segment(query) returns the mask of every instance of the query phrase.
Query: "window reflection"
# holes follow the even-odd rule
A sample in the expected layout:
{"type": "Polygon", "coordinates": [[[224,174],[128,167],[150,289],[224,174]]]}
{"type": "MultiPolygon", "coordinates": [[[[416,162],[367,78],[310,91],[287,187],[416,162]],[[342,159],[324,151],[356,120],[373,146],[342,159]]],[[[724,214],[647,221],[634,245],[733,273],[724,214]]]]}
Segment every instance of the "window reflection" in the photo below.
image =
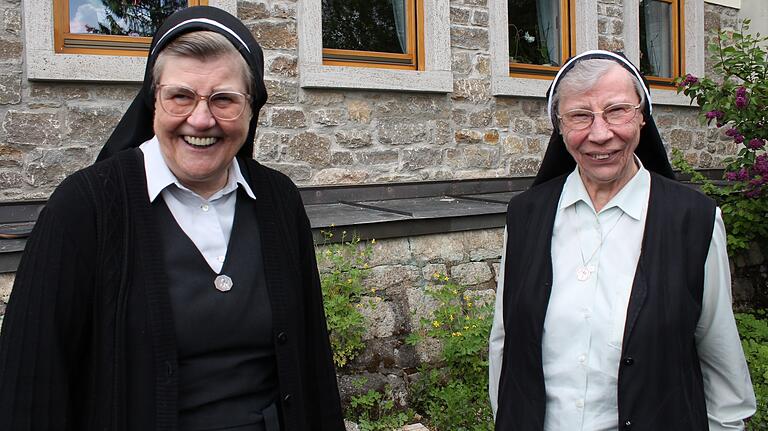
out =
{"type": "Polygon", "coordinates": [[[640,64],[641,72],[646,75],[669,78],[673,78],[673,55],[672,14],[672,4],[663,0],[640,0],[640,45],[641,55],[640,64]]]}
{"type": "Polygon", "coordinates": [[[324,48],[363,51],[369,51],[404,54],[408,52],[408,40],[406,14],[406,0],[322,0],[322,35],[324,48]]]}
{"type": "Polygon", "coordinates": [[[559,66],[563,57],[561,25],[562,21],[561,0],[508,0],[509,52],[510,63],[521,63],[525,64],[559,66]]]}
{"type": "Polygon", "coordinates": [[[94,34],[151,37],[167,17],[174,12],[189,5],[187,0],[69,0],[69,33],[76,34],[94,34]]]}

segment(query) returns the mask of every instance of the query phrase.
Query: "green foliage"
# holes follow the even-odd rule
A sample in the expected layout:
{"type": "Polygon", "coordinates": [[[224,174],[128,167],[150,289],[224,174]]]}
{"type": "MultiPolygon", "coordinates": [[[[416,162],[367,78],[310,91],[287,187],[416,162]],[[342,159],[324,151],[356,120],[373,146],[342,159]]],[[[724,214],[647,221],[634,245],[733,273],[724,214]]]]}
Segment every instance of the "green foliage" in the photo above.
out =
{"type": "Polygon", "coordinates": [[[735,315],[738,329],[741,336],[743,349],[746,357],[757,401],[757,410],[754,416],[750,419],[748,429],[753,430],[768,430],[768,318],[764,309],[751,313],[739,313],[735,315]]]}
{"type": "MultiPolygon", "coordinates": [[[[338,368],[343,367],[358,354],[364,347],[363,336],[366,329],[365,319],[360,310],[362,306],[361,300],[364,290],[362,283],[369,271],[368,262],[372,250],[371,246],[361,243],[359,239],[355,236],[352,240],[336,244],[327,245],[317,249],[316,253],[319,267],[324,269],[320,275],[324,306],[334,363],[338,368]]],[[[333,234],[327,233],[328,238],[333,234]]]]}
{"type": "MultiPolygon", "coordinates": [[[[747,33],[749,21],[745,20],[740,32],[719,32],[715,43],[708,47],[716,71],[721,77],[718,81],[708,78],[702,79],[689,75],[677,79],[678,92],[682,92],[700,105],[702,122],[710,124],[714,121],[717,128],[725,128],[725,133],[739,148],[737,155],[727,160],[725,182],[714,183],[694,174],[694,180],[702,182],[704,192],[713,197],[721,208],[728,233],[728,247],[730,256],[747,249],[752,242],[764,243],[768,236],[768,157],[765,146],[768,139],[768,55],[761,43],[768,41],[768,37],[753,36],[747,33]]],[[[685,172],[694,173],[678,151],[674,158],[674,165],[685,172]]]]}
{"type": "Polygon", "coordinates": [[[493,304],[478,305],[468,289],[453,282],[446,276],[436,273],[433,277],[436,285],[427,292],[437,303],[437,308],[429,318],[422,319],[420,331],[408,337],[407,342],[412,345],[427,338],[438,339],[441,344],[441,364],[433,366],[422,366],[420,379],[413,385],[411,395],[414,408],[428,420],[430,429],[437,431],[485,431],[493,429],[493,419],[488,396],[488,342],[492,322],[493,304]]]}
{"type": "Polygon", "coordinates": [[[398,429],[404,426],[408,423],[412,416],[409,412],[398,411],[395,407],[391,387],[386,387],[383,392],[371,390],[364,394],[357,396],[352,396],[348,415],[353,421],[357,423],[361,431],[389,431],[398,429]]]}

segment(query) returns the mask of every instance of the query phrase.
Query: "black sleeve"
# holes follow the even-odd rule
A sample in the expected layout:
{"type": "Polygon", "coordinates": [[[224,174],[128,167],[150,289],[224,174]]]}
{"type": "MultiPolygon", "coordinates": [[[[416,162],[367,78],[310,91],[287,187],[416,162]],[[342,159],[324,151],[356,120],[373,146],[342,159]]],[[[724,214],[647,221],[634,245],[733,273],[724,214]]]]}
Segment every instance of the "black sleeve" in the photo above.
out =
{"type": "Polygon", "coordinates": [[[90,308],[93,280],[94,239],[91,209],[80,181],[70,176],[54,193],[36,223],[19,266],[0,334],[0,430],[73,430],[78,420],[73,414],[83,397],[80,389],[85,380],[85,349],[88,345],[90,308]]]}

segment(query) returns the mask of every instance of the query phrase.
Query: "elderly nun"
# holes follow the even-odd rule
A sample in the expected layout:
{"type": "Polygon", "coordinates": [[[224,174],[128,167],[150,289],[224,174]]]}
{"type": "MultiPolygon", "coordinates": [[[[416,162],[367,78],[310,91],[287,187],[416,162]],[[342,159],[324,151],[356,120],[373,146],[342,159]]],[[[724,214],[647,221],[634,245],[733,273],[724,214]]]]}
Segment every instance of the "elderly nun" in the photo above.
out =
{"type": "Polygon", "coordinates": [[[125,430],[338,431],[344,429],[334,367],[332,362],[310,227],[299,193],[289,178],[252,160],[253,142],[259,110],[266,101],[262,51],[246,27],[236,18],[217,8],[189,7],[170,16],[152,39],[143,87],[99,155],[99,162],[68,177],[55,191],[39,217],[18,270],[0,340],[0,430],[125,430]]]}
{"type": "Polygon", "coordinates": [[[755,399],[731,308],[730,277],[723,220],[713,201],[698,192],[676,182],[651,113],[650,93],[637,68],[622,56],[607,51],[590,51],[572,58],[557,74],[548,93],[548,111],[555,129],[533,187],[510,201],[507,215],[505,244],[490,343],[490,395],[498,430],[681,431],[743,429],[743,420],[755,412],[755,399]]]}

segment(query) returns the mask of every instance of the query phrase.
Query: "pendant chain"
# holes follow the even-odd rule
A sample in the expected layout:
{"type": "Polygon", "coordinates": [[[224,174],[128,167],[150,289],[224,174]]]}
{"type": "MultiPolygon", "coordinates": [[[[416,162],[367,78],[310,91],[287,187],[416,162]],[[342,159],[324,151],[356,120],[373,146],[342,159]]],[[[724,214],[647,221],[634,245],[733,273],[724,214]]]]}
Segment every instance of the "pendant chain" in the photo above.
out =
{"type": "Polygon", "coordinates": [[[591,274],[596,271],[596,267],[593,265],[588,265],[602,247],[605,241],[610,235],[624,216],[623,210],[620,215],[612,226],[604,236],[601,229],[600,242],[587,260],[584,257],[579,224],[580,225],[578,216],[577,205],[573,205],[573,212],[576,223],[577,237],[582,265],[577,270],[577,279],[580,281],[585,281],[590,278],[591,274]]]}

